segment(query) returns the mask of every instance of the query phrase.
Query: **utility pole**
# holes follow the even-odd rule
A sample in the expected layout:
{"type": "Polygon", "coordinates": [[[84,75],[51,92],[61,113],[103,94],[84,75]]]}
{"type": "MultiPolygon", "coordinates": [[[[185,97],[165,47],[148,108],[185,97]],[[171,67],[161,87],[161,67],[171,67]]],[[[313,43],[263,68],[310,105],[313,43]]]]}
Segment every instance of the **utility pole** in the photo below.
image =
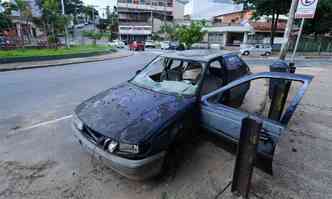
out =
{"type": "MultiPolygon", "coordinates": [[[[70,45],[68,39],[68,33],[67,24],[66,22],[64,26],[65,32],[65,40],[66,48],[70,48],[70,45]]],[[[65,16],[65,15],[64,0],[61,0],[62,11],[62,15],[65,16]]]]}
{"type": "Polygon", "coordinates": [[[93,24],[93,28],[94,30],[96,26],[95,23],[94,9],[94,8],[92,5],[92,16],[93,24]]]}
{"type": "Polygon", "coordinates": [[[302,33],[305,20],[305,18],[302,18],[299,32],[298,33],[298,34],[295,46],[293,50],[293,53],[291,59],[291,63],[294,63],[294,61],[296,53],[298,46],[301,36],[302,33]]]}
{"type": "Polygon", "coordinates": [[[289,14],[289,17],[287,22],[286,29],[284,35],[284,42],[281,49],[280,54],[280,59],[285,60],[287,54],[289,43],[289,39],[291,35],[293,25],[295,17],[295,13],[298,5],[298,1],[300,0],[292,0],[291,6],[289,14]]]}

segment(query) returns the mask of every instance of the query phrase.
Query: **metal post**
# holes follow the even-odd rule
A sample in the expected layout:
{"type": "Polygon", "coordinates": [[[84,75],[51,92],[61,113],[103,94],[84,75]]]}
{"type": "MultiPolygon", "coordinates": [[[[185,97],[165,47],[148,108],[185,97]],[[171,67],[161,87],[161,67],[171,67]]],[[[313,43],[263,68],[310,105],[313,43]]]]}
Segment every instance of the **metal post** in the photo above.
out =
{"type": "Polygon", "coordinates": [[[256,157],[257,146],[259,141],[259,137],[262,126],[262,122],[260,119],[253,117],[247,117],[242,120],[242,124],[239,142],[238,144],[237,155],[233,175],[232,186],[231,190],[232,192],[245,198],[248,198],[250,189],[252,175],[256,157]]]}
{"type": "MultiPolygon", "coordinates": [[[[71,48],[70,47],[68,39],[68,34],[67,23],[66,23],[64,28],[65,30],[65,43],[67,48],[71,48]]],[[[65,16],[65,15],[64,0],[61,0],[62,11],[62,15],[65,16]]]]}
{"type": "Polygon", "coordinates": [[[298,2],[300,0],[292,0],[291,6],[289,14],[289,17],[287,22],[286,29],[284,35],[284,42],[281,49],[280,54],[280,59],[285,60],[287,54],[289,42],[289,40],[291,33],[294,20],[295,16],[296,8],[297,10],[298,2]]]}
{"type": "Polygon", "coordinates": [[[300,39],[302,33],[305,20],[305,18],[302,18],[302,19],[299,32],[298,33],[296,43],[294,49],[293,48],[293,53],[291,59],[291,63],[294,63],[294,60],[298,46],[300,39]]]}
{"type": "Polygon", "coordinates": [[[94,6],[90,6],[92,7],[92,14],[93,26],[94,31],[95,29],[95,21],[94,10],[94,6]]]}

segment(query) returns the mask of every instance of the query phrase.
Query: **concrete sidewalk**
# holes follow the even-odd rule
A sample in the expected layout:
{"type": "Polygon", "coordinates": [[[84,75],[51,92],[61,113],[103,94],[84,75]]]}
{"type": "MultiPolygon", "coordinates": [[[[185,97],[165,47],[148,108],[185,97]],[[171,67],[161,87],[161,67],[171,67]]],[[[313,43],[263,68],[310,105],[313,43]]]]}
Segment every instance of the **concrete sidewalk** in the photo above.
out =
{"type": "Polygon", "coordinates": [[[20,70],[38,68],[48,67],[64,65],[75,64],[91,62],[101,61],[120,58],[127,57],[133,55],[133,52],[120,51],[119,52],[111,53],[103,55],[87,57],[78,58],[64,59],[53,60],[41,61],[35,62],[37,61],[25,62],[21,62],[5,64],[0,64],[0,72],[16,70],[20,70]]]}

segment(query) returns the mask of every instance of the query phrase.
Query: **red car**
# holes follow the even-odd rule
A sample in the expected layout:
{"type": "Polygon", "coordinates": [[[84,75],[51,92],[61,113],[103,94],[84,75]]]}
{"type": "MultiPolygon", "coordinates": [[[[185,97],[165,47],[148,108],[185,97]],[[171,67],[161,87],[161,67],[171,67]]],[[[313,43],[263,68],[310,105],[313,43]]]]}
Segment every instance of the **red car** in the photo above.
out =
{"type": "Polygon", "coordinates": [[[129,44],[129,50],[138,51],[143,51],[145,50],[145,46],[143,42],[141,42],[133,41],[133,42],[129,44]]]}

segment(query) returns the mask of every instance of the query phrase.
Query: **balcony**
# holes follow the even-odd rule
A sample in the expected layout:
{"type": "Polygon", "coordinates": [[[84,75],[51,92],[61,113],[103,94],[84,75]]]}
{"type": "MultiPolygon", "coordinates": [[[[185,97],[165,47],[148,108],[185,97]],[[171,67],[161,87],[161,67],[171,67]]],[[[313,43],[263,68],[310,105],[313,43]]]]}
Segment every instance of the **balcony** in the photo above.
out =
{"type": "Polygon", "coordinates": [[[172,12],[173,11],[173,7],[171,7],[171,4],[166,6],[155,5],[143,4],[124,3],[122,3],[118,2],[117,5],[118,8],[125,8],[129,9],[146,10],[159,11],[163,11],[172,12]]]}
{"type": "Polygon", "coordinates": [[[152,33],[152,28],[151,24],[147,25],[146,23],[142,24],[139,24],[135,23],[134,25],[124,24],[120,24],[119,27],[119,33],[122,35],[151,35],[152,33]]]}

